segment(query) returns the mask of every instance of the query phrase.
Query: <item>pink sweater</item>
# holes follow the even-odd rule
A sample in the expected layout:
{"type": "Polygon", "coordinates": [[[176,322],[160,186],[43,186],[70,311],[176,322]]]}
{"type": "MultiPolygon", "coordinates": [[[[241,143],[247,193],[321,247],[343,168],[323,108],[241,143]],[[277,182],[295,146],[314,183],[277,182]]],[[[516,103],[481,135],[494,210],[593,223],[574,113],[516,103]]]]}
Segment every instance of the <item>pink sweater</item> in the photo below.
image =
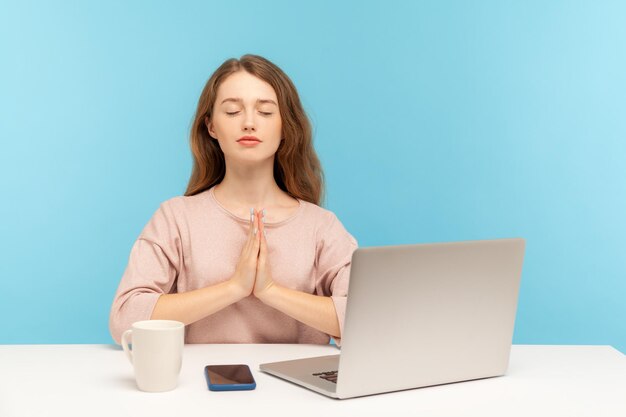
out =
{"type": "MultiPolygon", "coordinates": [[[[177,292],[186,292],[226,281],[234,273],[249,227],[249,219],[243,219],[230,212],[217,201],[212,188],[193,196],[177,196],[162,203],[142,231],[132,248],[127,265],[113,302],[110,314],[110,332],[118,344],[122,333],[136,321],[149,319],[160,295],[177,292]]],[[[352,252],[357,248],[357,241],[343,226],[333,212],[300,199],[300,206],[292,216],[280,222],[266,223],[269,262],[273,278],[277,284],[307,293],[332,297],[342,333],[352,252]]],[[[312,328],[264,304],[253,296],[249,296],[208,317],[186,326],[185,343],[297,343],[328,344],[329,335],[312,328]]]]}

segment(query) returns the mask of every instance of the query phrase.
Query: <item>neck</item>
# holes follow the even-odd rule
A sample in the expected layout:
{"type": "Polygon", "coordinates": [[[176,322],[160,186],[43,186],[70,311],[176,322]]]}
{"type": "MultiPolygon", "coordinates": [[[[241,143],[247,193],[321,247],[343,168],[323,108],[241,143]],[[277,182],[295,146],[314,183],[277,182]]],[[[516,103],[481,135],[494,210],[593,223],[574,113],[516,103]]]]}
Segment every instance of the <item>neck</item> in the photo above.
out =
{"type": "Polygon", "coordinates": [[[258,209],[277,205],[279,197],[284,193],[277,184],[274,178],[273,167],[273,158],[266,163],[251,165],[235,165],[227,163],[225,176],[221,183],[216,186],[215,190],[219,190],[219,195],[224,199],[236,205],[258,209]]]}

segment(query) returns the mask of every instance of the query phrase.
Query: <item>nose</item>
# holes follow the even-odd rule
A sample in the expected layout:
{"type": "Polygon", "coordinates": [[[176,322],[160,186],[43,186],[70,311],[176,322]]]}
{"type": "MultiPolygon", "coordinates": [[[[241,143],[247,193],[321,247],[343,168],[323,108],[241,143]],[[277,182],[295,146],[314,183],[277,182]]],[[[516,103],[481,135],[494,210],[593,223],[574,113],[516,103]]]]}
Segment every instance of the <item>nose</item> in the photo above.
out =
{"type": "Polygon", "coordinates": [[[246,112],[246,117],[245,115],[243,127],[244,131],[255,131],[255,129],[254,112],[246,112]]]}

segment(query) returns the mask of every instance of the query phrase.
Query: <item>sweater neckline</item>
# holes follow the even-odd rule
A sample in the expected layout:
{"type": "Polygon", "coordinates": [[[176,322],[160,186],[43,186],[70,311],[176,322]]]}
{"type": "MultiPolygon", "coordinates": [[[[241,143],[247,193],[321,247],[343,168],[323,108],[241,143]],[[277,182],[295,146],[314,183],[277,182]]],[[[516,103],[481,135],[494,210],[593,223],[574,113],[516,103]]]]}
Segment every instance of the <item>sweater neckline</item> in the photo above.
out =
{"type": "MultiPolygon", "coordinates": [[[[209,196],[218,207],[228,216],[239,222],[248,224],[251,220],[248,218],[242,218],[236,215],[223,206],[217,199],[214,194],[215,185],[209,189],[209,196]]],[[[269,226],[273,227],[280,226],[287,223],[291,221],[298,216],[303,209],[304,204],[301,199],[296,198],[299,204],[298,208],[295,211],[292,215],[287,218],[277,222],[266,222],[264,226],[269,226]]]]}

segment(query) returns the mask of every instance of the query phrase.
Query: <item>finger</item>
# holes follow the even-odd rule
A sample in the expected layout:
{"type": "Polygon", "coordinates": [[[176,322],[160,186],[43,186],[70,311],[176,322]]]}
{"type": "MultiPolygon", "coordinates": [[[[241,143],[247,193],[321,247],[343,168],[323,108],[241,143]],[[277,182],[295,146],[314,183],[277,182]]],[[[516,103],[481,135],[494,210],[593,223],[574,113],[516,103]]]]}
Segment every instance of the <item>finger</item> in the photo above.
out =
{"type": "Polygon", "coordinates": [[[260,229],[259,227],[260,240],[260,244],[262,245],[264,241],[266,236],[265,215],[265,209],[262,209],[259,213],[259,221],[260,229]]]}
{"type": "Polygon", "coordinates": [[[245,247],[245,257],[251,259],[257,259],[258,249],[256,243],[258,240],[258,228],[257,213],[254,208],[250,208],[249,237],[247,240],[245,247]]]}
{"type": "Polygon", "coordinates": [[[260,228],[260,232],[261,231],[265,230],[265,209],[262,209],[262,210],[258,212],[258,216],[260,228]]]}
{"type": "Polygon", "coordinates": [[[256,210],[252,209],[252,217],[253,221],[251,227],[251,240],[249,240],[249,247],[246,258],[247,258],[250,266],[256,266],[258,255],[259,238],[258,233],[258,223],[257,214],[256,210]]]}
{"type": "Polygon", "coordinates": [[[259,226],[258,211],[255,210],[254,213],[254,234],[256,237],[259,231],[259,226]]]}
{"type": "Polygon", "coordinates": [[[242,250],[242,255],[243,253],[247,254],[249,252],[250,248],[252,245],[254,225],[254,217],[255,217],[253,208],[250,208],[249,225],[248,238],[246,241],[242,250]]]}
{"type": "Polygon", "coordinates": [[[265,218],[265,214],[266,210],[264,209],[262,209],[259,213],[261,228],[263,235],[265,236],[266,234],[265,229],[266,231],[265,218]]]}
{"type": "Polygon", "coordinates": [[[260,271],[264,269],[266,256],[265,241],[261,233],[260,241],[259,246],[259,252],[257,260],[257,271],[260,271]]]}
{"type": "Polygon", "coordinates": [[[267,244],[266,239],[265,218],[264,214],[266,213],[264,209],[259,212],[260,224],[260,229],[259,233],[260,237],[259,252],[259,266],[263,267],[266,257],[267,244]]]}
{"type": "Polygon", "coordinates": [[[260,232],[260,248],[259,259],[260,261],[264,261],[266,257],[267,251],[267,243],[265,229],[263,226],[263,230],[261,234],[260,232]]]}
{"type": "Polygon", "coordinates": [[[259,240],[259,227],[258,212],[255,211],[254,216],[254,246],[253,244],[255,255],[258,254],[259,240]]]}

